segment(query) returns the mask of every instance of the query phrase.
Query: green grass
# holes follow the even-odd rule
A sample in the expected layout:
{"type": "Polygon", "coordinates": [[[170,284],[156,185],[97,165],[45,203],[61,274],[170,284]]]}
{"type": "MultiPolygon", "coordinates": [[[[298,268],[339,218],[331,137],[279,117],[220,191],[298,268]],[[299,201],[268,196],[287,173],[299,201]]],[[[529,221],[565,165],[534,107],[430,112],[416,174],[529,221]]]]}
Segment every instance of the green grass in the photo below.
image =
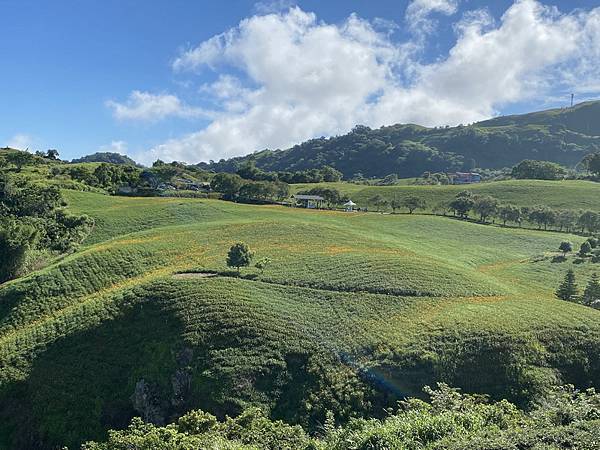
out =
{"type": "MultiPolygon", "coordinates": [[[[291,185],[293,193],[319,186],[326,186],[335,188],[347,195],[361,207],[367,206],[369,199],[379,194],[390,200],[395,198],[399,200],[410,195],[417,195],[426,200],[430,208],[443,201],[447,201],[463,190],[469,190],[476,194],[491,195],[504,203],[509,203],[518,206],[528,206],[543,205],[559,209],[571,209],[576,210],[583,209],[600,210],[600,183],[576,180],[552,181],[530,180],[510,180],[467,185],[427,186],[409,185],[387,186],[367,186],[341,182],[337,183],[305,184],[291,185]]],[[[369,209],[375,209],[372,204],[369,209]]]]}
{"type": "MultiPolygon", "coordinates": [[[[404,395],[418,395],[423,385],[443,380],[467,390],[526,403],[551,384],[569,382],[581,386],[600,386],[600,311],[554,299],[553,292],[568,267],[573,267],[579,280],[585,280],[599,265],[550,262],[552,254],[564,238],[579,244],[583,237],[482,225],[428,215],[388,215],[315,211],[281,207],[240,205],[216,200],[111,197],[93,193],[66,191],[71,211],[93,216],[97,226],[80,250],[48,267],[0,287],[0,448],[16,448],[30,435],[49,447],[102,438],[106,429],[125,426],[134,413],[129,398],[140,378],[156,384],[163,405],[171,405],[173,374],[178,370],[190,371],[191,383],[182,408],[202,408],[218,415],[233,414],[249,404],[263,405],[273,416],[317,429],[329,409],[341,420],[355,414],[378,414],[404,395]],[[174,279],[174,272],[206,270],[223,271],[227,248],[238,240],[248,243],[258,257],[269,256],[274,263],[262,273],[253,268],[241,271],[247,278],[174,279]],[[183,347],[192,351],[193,358],[182,367],[177,356],[183,347]]],[[[551,199],[541,185],[510,182],[476,186],[501,191],[517,200],[519,189],[531,190],[531,198],[551,199]]],[[[451,187],[368,188],[344,184],[352,189],[417,189],[448,192],[451,187]]],[[[577,192],[595,189],[584,183],[561,183],[577,192]]],[[[554,202],[569,202],[568,188],[554,202]]]]}

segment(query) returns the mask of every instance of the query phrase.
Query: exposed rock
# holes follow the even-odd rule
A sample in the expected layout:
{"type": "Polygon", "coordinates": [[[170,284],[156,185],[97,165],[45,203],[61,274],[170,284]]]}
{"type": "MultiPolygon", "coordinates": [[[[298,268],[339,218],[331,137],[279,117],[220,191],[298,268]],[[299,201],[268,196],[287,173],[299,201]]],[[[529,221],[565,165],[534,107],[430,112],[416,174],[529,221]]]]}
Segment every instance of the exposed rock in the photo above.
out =
{"type": "Polygon", "coordinates": [[[134,393],[131,398],[134,409],[141,414],[144,421],[152,423],[156,425],[165,425],[165,415],[161,405],[159,389],[155,384],[149,383],[142,379],[136,383],[134,393]]]}
{"type": "Polygon", "coordinates": [[[178,365],[180,367],[189,365],[192,361],[193,354],[193,350],[192,349],[188,347],[183,347],[178,353],[176,357],[176,361],[178,365]]]}
{"type": "Polygon", "coordinates": [[[192,382],[191,370],[187,368],[177,369],[171,378],[171,381],[173,393],[171,399],[171,403],[173,407],[177,408],[183,406],[186,402],[189,396],[188,395],[191,389],[191,380],[192,382]]]}

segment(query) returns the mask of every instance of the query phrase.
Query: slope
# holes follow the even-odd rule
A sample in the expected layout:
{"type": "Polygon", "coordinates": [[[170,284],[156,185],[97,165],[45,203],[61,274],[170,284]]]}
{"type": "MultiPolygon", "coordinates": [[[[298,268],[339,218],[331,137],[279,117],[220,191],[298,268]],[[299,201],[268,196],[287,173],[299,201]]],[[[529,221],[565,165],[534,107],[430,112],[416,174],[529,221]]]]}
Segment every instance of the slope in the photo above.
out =
{"type": "MultiPolygon", "coordinates": [[[[68,193],[72,209],[94,215],[98,225],[86,247],[54,265],[0,287],[0,448],[50,448],[103,437],[106,429],[124,426],[136,412],[131,398],[139,394],[148,401],[135,407],[160,423],[196,406],[219,415],[235,414],[248,404],[262,405],[275,417],[317,429],[330,409],[342,421],[355,414],[378,414],[402,396],[418,394],[422,385],[443,380],[473,392],[485,392],[496,398],[507,397],[524,405],[551,384],[569,382],[585,387],[600,384],[600,362],[596,349],[600,341],[600,312],[554,299],[551,291],[566,268],[539,257],[562,241],[564,235],[488,227],[436,217],[314,212],[276,207],[260,207],[203,200],[115,198],[91,193],[68,193]],[[244,277],[173,278],[175,271],[223,270],[226,249],[238,239],[248,243],[258,256],[269,256],[275,262],[262,273],[248,268],[244,277]]],[[[589,264],[575,267],[578,277],[588,276],[593,269],[589,264]]]]}
{"type": "Polygon", "coordinates": [[[553,208],[571,210],[586,209],[596,211],[600,210],[600,184],[595,182],[579,180],[545,181],[539,180],[507,180],[501,181],[467,185],[414,185],[370,186],[345,182],[331,183],[319,183],[297,184],[291,185],[291,192],[295,193],[320,187],[334,188],[343,194],[348,196],[361,207],[366,207],[373,196],[380,195],[390,201],[394,199],[401,200],[409,196],[417,196],[426,201],[430,209],[443,202],[448,202],[460,192],[466,190],[481,195],[490,195],[498,199],[502,203],[512,204],[520,207],[541,205],[553,208]]]}

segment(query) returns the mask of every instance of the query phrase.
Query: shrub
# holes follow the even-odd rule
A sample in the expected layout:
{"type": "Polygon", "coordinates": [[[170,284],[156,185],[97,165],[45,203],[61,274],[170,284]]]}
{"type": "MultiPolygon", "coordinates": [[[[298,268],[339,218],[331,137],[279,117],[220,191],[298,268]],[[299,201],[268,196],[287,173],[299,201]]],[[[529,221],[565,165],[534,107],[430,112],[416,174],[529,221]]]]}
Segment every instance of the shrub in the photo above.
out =
{"type": "Polygon", "coordinates": [[[583,257],[588,256],[592,249],[592,248],[589,242],[588,241],[584,241],[586,242],[582,243],[579,251],[579,255],[583,257]]]}
{"type": "Polygon", "coordinates": [[[570,252],[572,252],[573,248],[572,243],[568,241],[564,241],[560,243],[559,250],[565,255],[570,252]]]}

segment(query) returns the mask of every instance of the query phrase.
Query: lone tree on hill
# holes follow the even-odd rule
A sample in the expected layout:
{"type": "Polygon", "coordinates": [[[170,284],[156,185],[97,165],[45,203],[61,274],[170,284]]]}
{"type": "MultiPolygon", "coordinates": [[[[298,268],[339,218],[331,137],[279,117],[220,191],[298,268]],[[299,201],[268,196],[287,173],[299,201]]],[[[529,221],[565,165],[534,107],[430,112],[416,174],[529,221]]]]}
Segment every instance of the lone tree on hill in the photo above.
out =
{"type": "Polygon", "coordinates": [[[244,242],[240,242],[233,245],[229,250],[227,257],[227,267],[235,267],[239,273],[241,267],[248,267],[252,261],[253,255],[248,246],[244,242]]]}
{"type": "Polygon", "coordinates": [[[420,209],[424,209],[426,206],[426,202],[421,198],[417,196],[412,195],[403,199],[401,203],[402,206],[408,209],[411,215],[415,210],[420,209]]]}
{"type": "Polygon", "coordinates": [[[598,277],[597,273],[593,273],[584,291],[582,298],[582,303],[586,305],[590,305],[596,301],[600,300],[600,281],[598,277]]]}
{"type": "Polygon", "coordinates": [[[559,247],[559,250],[564,253],[563,254],[565,257],[567,253],[572,252],[573,249],[572,244],[573,243],[566,241],[562,241],[559,247]]]}
{"type": "Polygon", "coordinates": [[[564,280],[561,284],[557,290],[555,294],[557,298],[567,301],[574,301],[577,295],[578,291],[576,284],[575,275],[572,269],[569,269],[566,275],[564,280]]]}

